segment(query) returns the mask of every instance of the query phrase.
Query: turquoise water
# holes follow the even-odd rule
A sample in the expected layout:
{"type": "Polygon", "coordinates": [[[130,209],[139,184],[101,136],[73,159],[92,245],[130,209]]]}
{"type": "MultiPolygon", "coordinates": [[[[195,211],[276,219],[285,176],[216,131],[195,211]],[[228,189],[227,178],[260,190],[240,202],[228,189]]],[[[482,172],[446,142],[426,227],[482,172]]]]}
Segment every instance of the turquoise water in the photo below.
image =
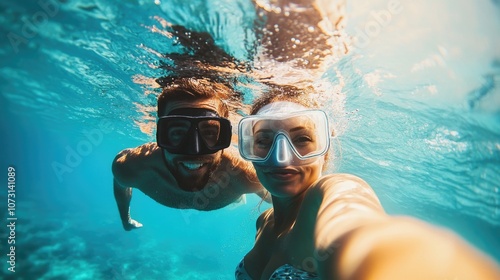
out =
{"type": "MultiPolygon", "coordinates": [[[[9,165],[15,168],[15,219],[15,273],[8,271],[8,236],[12,234],[7,226],[0,227],[2,279],[233,279],[234,267],[251,247],[255,231],[255,218],[270,205],[258,206],[259,198],[248,195],[246,203],[210,212],[170,209],[158,205],[138,191],[133,192],[132,216],[144,224],[141,230],[125,232],[121,227],[112,192],[111,161],[119,150],[154,140],[155,102],[158,89],[151,86],[151,79],[165,75],[165,70],[159,68],[162,53],[183,52],[182,47],[164,33],[163,20],[191,29],[210,33],[219,47],[240,61],[251,60],[254,54],[256,12],[250,1],[164,1],[157,3],[153,1],[72,1],[48,2],[0,3],[0,29],[3,39],[0,48],[0,92],[2,140],[1,163],[3,181],[7,182],[9,165]]],[[[373,186],[387,211],[392,214],[408,214],[455,231],[476,247],[500,262],[500,37],[500,15],[497,1],[379,1],[348,1],[346,29],[350,53],[332,57],[313,79],[327,84],[325,109],[335,117],[337,134],[336,155],[331,171],[352,173],[362,177],[373,186]]],[[[2,222],[8,226],[7,183],[0,193],[2,222]]],[[[254,96],[251,86],[240,85],[248,103],[254,96]]],[[[287,69],[288,65],[272,64],[276,77],[287,69]]],[[[266,63],[260,60],[255,66],[263,66],[260,75],[266,75],[266,63]]],[[[237,74],[238,83],[253,80],[237,74]]]]}

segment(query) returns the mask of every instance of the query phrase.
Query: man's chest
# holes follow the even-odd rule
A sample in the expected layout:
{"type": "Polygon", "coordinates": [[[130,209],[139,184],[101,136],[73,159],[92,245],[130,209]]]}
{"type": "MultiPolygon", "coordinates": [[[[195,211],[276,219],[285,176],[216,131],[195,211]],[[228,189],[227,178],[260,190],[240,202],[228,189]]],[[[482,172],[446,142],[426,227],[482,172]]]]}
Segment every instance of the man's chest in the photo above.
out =
{"type": "Polygon", "coordinates": [[[157,174],[149,174],[146,180],[143,180],[137,188],[150,197],[159,203],[168,207],[183,209],[194,209],[202,211],[206,211],[218,209],[226,206],[238,200],[242,194],[235,191],[233,184],[230,179],[220,178],[211,178],[204,188],[198,191],[192,192],[185,191],[180,188],[174,178],[170,176],[160,176],[157,174]]]}

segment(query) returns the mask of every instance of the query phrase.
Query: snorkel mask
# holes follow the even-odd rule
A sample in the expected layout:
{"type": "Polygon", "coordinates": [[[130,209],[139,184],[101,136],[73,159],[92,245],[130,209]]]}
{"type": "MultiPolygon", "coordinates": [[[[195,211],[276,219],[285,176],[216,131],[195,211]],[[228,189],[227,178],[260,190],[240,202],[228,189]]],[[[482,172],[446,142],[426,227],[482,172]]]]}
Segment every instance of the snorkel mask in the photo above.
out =
{"type": "Polygon", "coordinates": [[[320,110],[312,110],[292,102],[276,102],[267,105],[260,109],[257,114],[243,118],[239,123],[238,131],[239,135],[239,149],[241,156],[257,165],[277,166],[300,165],[308,164],[313,162],[320,156],[325,154],[329,148],[330,141],[328,119],[324,111],[320,110]]]}
{"type": "Polygon", "coordinates": [[[156,138],[158,146],[173,154],[194,155],[199,155],[212,154],[229,146],[231,142],[231,125],[229,120],[221,117],[215,112],[211,110],[199,108],[180,108],[171,111],[167,116],[160,117],[158,121],[156,138]]]}

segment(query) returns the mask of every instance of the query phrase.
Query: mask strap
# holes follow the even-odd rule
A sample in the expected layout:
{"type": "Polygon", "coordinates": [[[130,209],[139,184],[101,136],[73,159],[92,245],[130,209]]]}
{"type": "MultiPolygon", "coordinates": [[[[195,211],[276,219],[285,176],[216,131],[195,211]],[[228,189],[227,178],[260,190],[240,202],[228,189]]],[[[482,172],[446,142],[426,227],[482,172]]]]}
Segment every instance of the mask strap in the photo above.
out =
{"type": "Polygon", "coordinates": [[[199,108],[180,108],[170,111],[167,115],[172,116],[170,115],[190,116],[196,116],[217,117],[221,117],[214,111],[209,109],[199,108]]]}
{"type": "Polygon", "coordinates": [[[257,115],[267,115],[286,114],[290,114],[290,112],[306,110],[310,108],[308,108],[296,103],[287,101],[280,101],[278,102],[274,102],[266,105],[259,110],[256,114],[257,115]]]}

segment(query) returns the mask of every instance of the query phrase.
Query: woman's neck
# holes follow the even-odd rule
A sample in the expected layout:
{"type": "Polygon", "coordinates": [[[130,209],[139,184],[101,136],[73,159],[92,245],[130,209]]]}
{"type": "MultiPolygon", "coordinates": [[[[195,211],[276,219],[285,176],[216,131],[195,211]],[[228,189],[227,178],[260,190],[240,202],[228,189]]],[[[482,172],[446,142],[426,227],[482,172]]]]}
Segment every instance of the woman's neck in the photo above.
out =
{"type": "Polygon", "coordinates": [[[285,198],[272,196],[273,205],[274,225],[274,230],[279,236],[287,232],[292,229],[295,223],[301,205],[304,198],[305,193],[301,193],[301,194],[291,198],[285,198]]]}

